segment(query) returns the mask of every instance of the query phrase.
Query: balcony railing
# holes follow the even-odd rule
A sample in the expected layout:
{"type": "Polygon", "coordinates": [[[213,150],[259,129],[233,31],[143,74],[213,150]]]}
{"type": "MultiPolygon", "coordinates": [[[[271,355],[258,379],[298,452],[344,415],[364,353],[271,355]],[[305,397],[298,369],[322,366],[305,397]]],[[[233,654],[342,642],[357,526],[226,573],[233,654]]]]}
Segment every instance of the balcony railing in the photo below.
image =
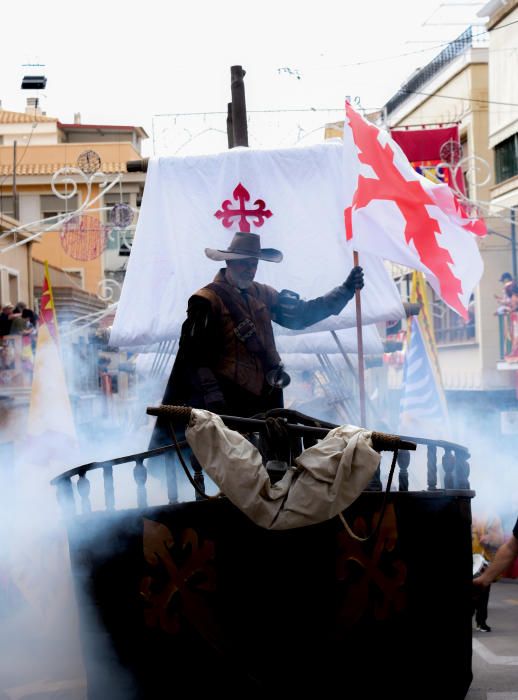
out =
{"type": "Polygon", "coordinates": [[[386,114],[389,115],[393,112],[414,93],[418,93],[422,87],[430,81],[442,68],[450,63],[467,49],[476,46],[486,46],[485,32],[479,32],[485,36],[479,40],[479,33],[474,35],[471,25],[454,40],[447,45],[436,57],[409,79],[391,99],[385,105],[386,114]]]}
{"type": "Polygon", "coordinates": [[[518,312],[498,314],[499,328],[499,338],[500,360],[514,361],[518,362],[518,312]]]}

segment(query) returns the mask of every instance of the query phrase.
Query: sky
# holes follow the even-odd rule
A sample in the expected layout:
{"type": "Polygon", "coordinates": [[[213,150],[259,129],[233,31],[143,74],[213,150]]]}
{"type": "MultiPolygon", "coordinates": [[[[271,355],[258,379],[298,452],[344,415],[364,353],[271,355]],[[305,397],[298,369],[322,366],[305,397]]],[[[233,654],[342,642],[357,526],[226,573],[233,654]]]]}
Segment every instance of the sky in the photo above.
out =
{"type": "Polygon", "coordinates": [[[424,65],[471,22],[483,23],[475,14],[484,3],[428,0],[405,0],[358,2],[335,0],[310,4],[292,0],[266,0],[253,4],[248,0],[200,0],[193,2],[94,0],[78,5],[28,0],[22,3],[8,2],[2,10],[0,45],[0,99],[4,109],[23,111],[27,96],[39,96],[44,112],[67,123],[80,111],[83,123],[126,124],[143,126],[150,138],[144,147],[144,155],[189,154],[213,150],[216,143],[226,147],[226,114],[204,116],[209,112],[225,112],[230,98],[230,65],[242,65],[246,72],[245,85],[251,145],[264,146],[294,145],[303,138],[321,138],[323,123],[339,118],[346,95],[368,111],[381,107],[416,68],[424,65]],[[21,91],[21,76],[42,73],[48,78],[45,90],[36,92],[21,91]],[[255,110],[273,110],[259,115],[255,110]]]}

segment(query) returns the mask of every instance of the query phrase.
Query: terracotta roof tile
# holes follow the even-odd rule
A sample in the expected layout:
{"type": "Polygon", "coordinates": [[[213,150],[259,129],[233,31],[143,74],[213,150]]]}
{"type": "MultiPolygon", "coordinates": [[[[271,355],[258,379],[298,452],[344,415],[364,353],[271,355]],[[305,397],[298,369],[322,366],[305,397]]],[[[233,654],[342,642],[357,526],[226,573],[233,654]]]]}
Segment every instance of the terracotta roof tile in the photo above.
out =
{"type": "Polygon", "coordinates": [[[0,124],[34,123],[35,122],[57,122],[57,118],[50,117],[39,114],[30,114],[0,109],[0,124]]]}
{"type": "MultiPolygon", "coordinates": [[[[77,157],[85,150],[95,150],[101,158],[101,169],[104,173],[111,174],[122,172],[126,172],[126,161],[138,159],[142,157],[129,142],[118,143],[106,142],[103,143],[86,143],[37,145],[31,146],[21,151],[17,169],[17,175],[24,176],[30,176],[43,175],[50,176],[62,167],[77,167],[77,157]]],[[[0,146],[0,177],[12,175],[12,148],[8,146],[0,146]]]]}
{"type": "MultiPolygon", "coordinates": [[[[52,175],[61,168],[67,165],[71,167],[77,167],[75,163],[58,163],[56,164],[37,164],[19,165],[17,168],[17,175],[33,176],[36,175],[52,175]]],[[[108,174],[113,173],[126,172],[126,162],[120,163],[109,163],[103,162],[102,167],[102,171],[108,174]]],[[[12,175],[12,165],[4,164],[0,166],[0,176],[7,176],[12,175]]]]}

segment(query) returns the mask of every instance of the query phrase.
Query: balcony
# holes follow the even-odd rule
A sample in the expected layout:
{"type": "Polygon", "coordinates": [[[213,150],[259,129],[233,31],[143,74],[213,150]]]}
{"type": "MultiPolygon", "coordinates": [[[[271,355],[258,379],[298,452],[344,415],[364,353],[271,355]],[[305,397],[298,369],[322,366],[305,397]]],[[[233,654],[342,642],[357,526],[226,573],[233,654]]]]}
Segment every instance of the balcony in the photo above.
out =
{"type": "Polygon", "coordinates": [[[468,49],[474,47],[479,48],[487,46],[487,42],[486,33],[481,31],[473,34],[473,29],[470,25],[466,30],[450,43],[431,61],[421,69],[416,72],[385,105],[386,116],[388,116],[392,113],[413,94],[418,92],[447,65],[468,49]]]}

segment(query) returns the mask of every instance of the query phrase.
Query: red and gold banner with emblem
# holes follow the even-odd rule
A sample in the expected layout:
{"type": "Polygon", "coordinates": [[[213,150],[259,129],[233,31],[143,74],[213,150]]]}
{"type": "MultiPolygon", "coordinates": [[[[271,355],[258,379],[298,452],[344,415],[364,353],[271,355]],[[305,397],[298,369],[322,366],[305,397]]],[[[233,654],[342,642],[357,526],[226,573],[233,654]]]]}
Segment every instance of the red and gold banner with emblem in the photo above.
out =
{"type": "Polygon", "coordinates": [[[465,192],[464,182],[462,170],[459,168],[456,174],[452,171],[462,156],[462,152],[459,137],[458,124],[450,127],[425,128],[417,129],[392,129],[390,133],[392,138],[401,148],[416,171],[434,182],[444,183],[461,193],[465,192]],[[453,183],[454,176],[457,183],[454,188],[453,183]]]}

